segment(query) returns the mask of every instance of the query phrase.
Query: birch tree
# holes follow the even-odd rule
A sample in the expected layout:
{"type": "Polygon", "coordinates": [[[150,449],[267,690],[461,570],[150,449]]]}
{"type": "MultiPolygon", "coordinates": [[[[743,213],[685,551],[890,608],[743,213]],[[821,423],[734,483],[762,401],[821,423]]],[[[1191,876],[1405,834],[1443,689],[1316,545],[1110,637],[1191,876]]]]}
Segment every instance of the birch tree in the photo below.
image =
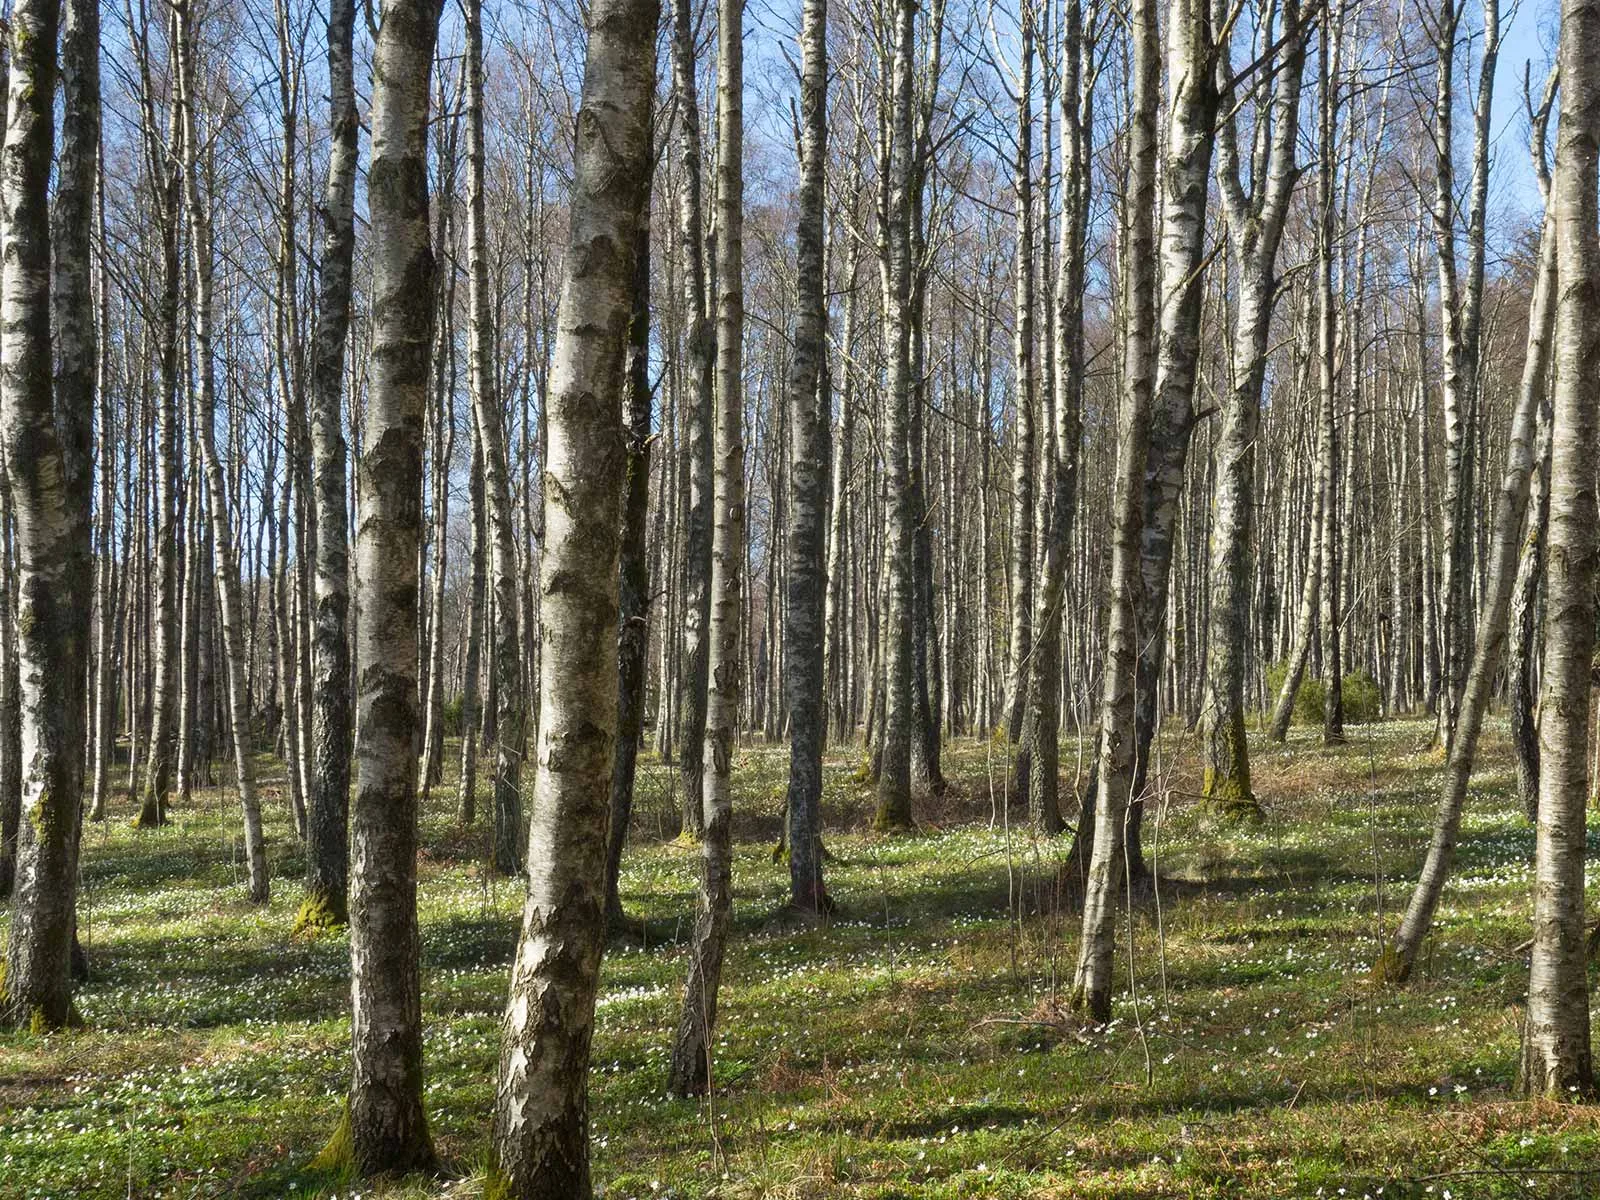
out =
{"type": "Polygon", "coordinates": [[[1135,768],[1136,719],[1135,698],[1139,653],[1140,546],[1155,369],[1155,259],[1156,121],[1159,96],[1159,27],[1155,0],[1136,0],[1132,10],[1133,80],[1124,269],[1128,290],[1123,351],[1123,390],[1119,400],[1109,616],[1106,637],[1095,821],[1072,1003],[1099,1024],[1110,1019],[1115,909],[1124,877],[1123,833],[1135,768]]]}
{"type": "Polygon", "coordinates": [[[496,1171],[516,1200],[585,1200],[592,1195],[588,1143],[587,1072],[604,929],[604,869],[617,697],[617,576],[620,539],[619,484],[623,471],[623,357],[633,305],[634,248],[647,188],[659,10],[657,0],[598,0],[589,11],[586,57],[576,132],[572,212],[549,390],[545,471],[545,535],[541,557],[541,633],[538,773],[531,804],[526,897],[502,1030],[493,1133],[496,1171]]]}
{"type": "Polygon", "coordinates": [[[683,1001],[670,1058],[667,1087],[670,1094],[685,1096],[704,1093],[711,1085],[711,1044],[732,905],[732,757],[736,741],[741,689],[740,641],[745,533],[745,481],[743,347],[743,0],[720,0],[718,7],[717,158],[716,184],[717,344],[715,408],[715,510],[709,634],[709,685],[704,745],[702,879],[683,1001]]]}
{"type": "Polygon", "coordinates": [[[345,492],[347,465],[342,396],[352,293],[352,273],[355,242],[354,197],[359,151],[359,122],[354,89],[354,0],[330,0],[326,22],[330,113],[330,153],[321,220],[320,292],[313,358],[313,440],[317,538],[315,591],[314,768],[308,805],[306,896],[296,925],[341,926],[348,921],[348,830],[351,712],[348,625],[348,519],[345,492]]]}
{"type": "Polygon", "coordinates": [[[1600,5],[1596,0],[1562,0],[1559,60],[1561,99],[1550,206],[1554,214],[1559,291],[1553,337],[1553,426],[1540,727],[1540,791],[1533,884],[1533,939],[1527,1011],[1523,1035],[1522,1085],[1529,1094],[1564,1100],[1591,1096],[1594,1088],[1584,922],[1586,806],[1589,794],[1588,745],[1592,660],[1595,643],[1596,534],[1599,527],[1592,472],[1600,446],[1591,384],[1600,372],[1600,248],[1597,163],[1600,136],[1600,5]]]}
{"type": "Polygon", "coordinates": [[[787,396],[790,413],[790,523],[787,542],[788,588],[784,633],[785,673],[790,724],[790,767],[786,809],[790,852],[790,904],[800,912],[823,913],[831,906],[823,882],[821,844],[822,755],[827,725],[824,668],[824,607],[827,590],[825,525],[828,490],[828,412],[823,403],[827,326],[824,248],[825,173],[828,145],[827,104],[827,0],[806,0],[801,11],[801,185],[797,234],[798,309],[787,396]]]}
{"type": "Polygon", "coordinates": [[[89,299],[89,254],[99,100],[95,72],[86,69],[99,55],[97,20],[76,1],[69,6],[63,47],[63,161],[57,199],[65,241],[56,270],[72,275],[67,287],[55,289],[58,302],[72,314],[65,328],[52,321],[52,243],[49,192],[55,137],[54,111],[60,8],[56,0],[21,0],[13,6],[8,32],[10,67],[6,130],[0,164],[0,258],[6,264],[0,294],[0,428],[15,513],[22,770],[13,908],[0,1008],[0,1028],[62,1027],[74,1019],[69,972],[76,917],[77,865],[85,747],[84,686],[92,580],[90,534],[90,433],[93,421],[93,309],[89,299]],[[67,377],[58,389],[52,379],[52,335],[59,335],[67,377]]]}
{"type": "Polygon", "coordinates": [[[432,65],[439,20],[437,0],[386,0],[376,38],[370,123],[372,154],[367,180],[373,257],[371,377],[357,466],[360,497],[356,543],[360,619],[357,640],[356,783],[352,809],[351,948],[353,1072],[346,1122],[329,1151],[346,1149],[350,1163],[362,1175],[430,1168],[436,1160],[422,1104],[422,1041],[416,889],[417,802],[415,762],[423,422],[430,378],[435,267],[429,225],[426,165],[432,65]]]}

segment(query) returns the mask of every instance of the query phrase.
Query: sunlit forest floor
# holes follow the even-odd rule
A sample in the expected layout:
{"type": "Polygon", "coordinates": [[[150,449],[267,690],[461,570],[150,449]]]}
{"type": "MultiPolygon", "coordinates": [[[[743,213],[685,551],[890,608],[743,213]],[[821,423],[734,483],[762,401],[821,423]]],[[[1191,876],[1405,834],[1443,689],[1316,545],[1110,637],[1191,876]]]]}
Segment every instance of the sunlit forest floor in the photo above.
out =
{"type": "MultiPolygon", "coordinates": [[[[1254,778],[1268,818],[1247,828],[1221,824],[1196,803],[1192,738],[1163,744],[1169,802],[1148,814],[1145,842],[1160,872],[1159,898],[1119,926],[1117,1018],[1105,1033],[1084,1034],[1065,1008],[1078,933],[1074,915],[1038,911],[1042,883],[1066,849],[1005,818],[1003,753],[987,743],[948,746],[949,794],[922,805],[919,836],[875,837],[857,750],[831,754],[825,808],[837,918],[828,930],[798,929],[778,919],[788,869],[772,860],[786,773],[783,751],[751,747],[739,757],[735,935],[724,983],[711,1103],[664,1099],[668,1039],[678,1008],[697,879],[696,853],[675,842],[676,770],[646,761],[622,892],[649,936],[611,943],[605,962],[591,1089],[597,1182],[607,1197],[1600,1197],[1600,1108],[1525,1103],[1514,1097],[1518,1002],[1525,988],[1532,831],[1517,805],[1503,727],[1491,728],[1453,879],[1415,984],[1378,992],[1367,981],[1380,930],[1392,928],[1425,845],[1439,765],[1422,722],[1355,727],[1348,747],[1326,753],[1310,731],[1296,731],[1288,748],[1257,746],[1254,778]]],[[[86,830],[80,921],[93,975],[77,996],[86,1031],[0,1040],[0,1197],[469,1196],[482,1194],[499,1023],[519,907],[517,886],[486,872],[486,832],[456,823],[452,780],[426,806],[420,888],[428,1109],[450,1179],[353,1186],[308,1166],[337,1123],[347,1081],[347,938],[292,939],[302,865],[276,765],[269,803],[274,899],[266,911],[246,904],[233,794],[209,789],[159,833],[133,831],[125,796],[109,822],[86,830]]],[[[1070,778],[1079,746],[1068,741],[1062,763],[1070,778]]]]}

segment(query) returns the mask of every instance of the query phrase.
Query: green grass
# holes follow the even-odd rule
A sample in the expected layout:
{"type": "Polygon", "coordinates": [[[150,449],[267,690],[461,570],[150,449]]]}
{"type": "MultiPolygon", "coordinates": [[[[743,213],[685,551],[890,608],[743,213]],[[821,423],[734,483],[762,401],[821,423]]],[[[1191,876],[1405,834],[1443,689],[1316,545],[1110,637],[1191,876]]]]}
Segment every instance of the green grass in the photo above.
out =
{"type": "MultiPolygon", "coordinates": [[[[783,752],[754,747],[740,755],[735,927],[715,1050],[718,1091],[710,1104],[665,1100],[662,1090],[696,888],[696,854],[668,841],[675,832],[674,771],[646,761],[622,893],[650,936],[610,946],[605,963],[591,1089],[596,1178],[607,1197],[1600,1197],[1600,1109],[1516,1100],[1517,1005],[1525,987],[1532,834],[1516,804],[1502,730],[1492,729],[1464,828],[1460,864],[1412,987],[1375,992],[1367,973],[1424,851],[1438,766],[1421,723],[1367,726],[1332,753],[1298,732],[1287,749],[1255,745],[1255,782],[1267,820],[1233,828],[1197,803],[1193,740],[1163,746],[1169,802],[1149,815],[1145,844],[1159,855],[1161,902],[1132,918],[1137,1001],[1129,995],[1128,918],[1119,926],[1117,1015],[1109,1030],[1086,1033],[1064,1009],[1078,942],[1074,916],[1036,911],[1041,881],[1067,848],[992,817],[1005,780],[993,746],[959,741],[948,748],[951,795],[921,806],[919,836],[876,838],[857,750],[830,758],[825,812],[838,919],[828,930],[798,930],[777,919],[788,874],[771,860],[784,779],[783,752]]],[[[0,1195],[70,1197],[483,1196],[500,1009],[517,922],[518,887],[486,873],[487,831],[455,825],[452,786],[436,792],[425,814],[420,878],[428,1112],[453,1178],[358,1186],[310,1166],[339,1123],[348,1073],[347,944],[344,935],[291,938],[302,866],[275,769],[267,793],[274,899],[266,911],[248,907],[233,795],[210,789],[159,832],[128,829],[126,804],[85,834],[81,928],[95,974],[78,995],[87,1030],[0,1040],[0,1195]]]]}

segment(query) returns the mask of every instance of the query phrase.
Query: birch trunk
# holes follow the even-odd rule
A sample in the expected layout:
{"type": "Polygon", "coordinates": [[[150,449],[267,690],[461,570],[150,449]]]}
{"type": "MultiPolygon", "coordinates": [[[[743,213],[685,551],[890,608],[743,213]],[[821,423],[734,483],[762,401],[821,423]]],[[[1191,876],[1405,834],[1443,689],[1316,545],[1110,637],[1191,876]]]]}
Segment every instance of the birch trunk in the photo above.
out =
{"type": "MultiPolygon", "coordinates": [[[[6,266],[0,294],[0,430],[10,471],[16,523],[22,774],[16,874],[4,987],[0,997],[0,1028],[61,1027],[74,1019],[70,988],[85,738],[83,694],[91,593],[89,448],[93,416],[93,311],[74,310],[67,326],[53,328],[49,191],[54,143],[54,104],[59,7],[55,0],[20,0],[10,15],[8,120],[0,166],[0,253],[6,266]],[[52,380],[52,334],[70,371],[58,395],[52,380]]],[[[60,225],[69,236],[58,268],[74,276],[63,301],[88,303],[88,255],[98,93],[85,94],[84,67],[100,53],[93,23],[75,3],[69,11],[63,74],[67,87],[61,184],[70,193],[59,197],[60,225]]]]}
{"type": "Polygon", "coordinates": [[[1449,753],[1427,857],[1392,947],[1374,969],[1380,979],[1399,983],[1408,978],[1432,921],[1452,865],[1478,740],[1501,663],[1535,458],[1536,428],[1544,401],[1545,382],[1555,315],[1556,253],[1554,221],[1547,215],[1543,227],[1528,326],[1527,347],[1518,403],[1513,417],[1506,465],[1496,502],[1490,550],[1490,574],[1477,626],[1477,637],[1449,753]]]}
{"type": "Polygon", "coordinates": [[[606,907],[608,926],[622,926],[624,916],[618,888],[621,860],[631,818],[639,745],[643,730],[651,584],[646,540],[651,452],[652,394],[649,378],[650,304],[650,251],[648,222],[641,217],[635,241],[634,295],[624,369],[626,396],[624,408],[627,424],[627,464],[622,493],[622,535],[619,570],[618,715],[610,793],[610,820],[606,866],[606,907]]]}
{"type": "Polygon", "coordinates": [[[704,831],[702,772],[707,699],[712,557],[713,469],[713,373],[716,349],[707,303],[708,278],[702,211],[701,145],[692,0],[673,0],[672,64],[682,188],[679,200],[679,242],[682,253],[687,329],[686,467],[688,500],[685,525],[684,671],[681,677],[683,725],[680,769],[683,787],[683,831],[696,838],[704,831]]]}
{"type": "Polygon", "coordinates": [[[520,779],[523,746],[521,655],[519,644],[516,534],[504,416],[495,351],[494,299],[490,292],[488,231],[486,226],[482,25],[481,0],[467,0],[467,72],[469,95],[469,239],[472,363],[472,392],[481,444],[493,595],[495,754],[493,866],[507,876],[521,870],[522,814],[520,779]]]}
{"type": "Polygon", "coordinates": [[[201,195],[202,166],[198,134],[193,14],[187,0],[177,6],[179,41],[177,60],[178,101],[182,110],[181,168],[183,175],[194,291],[192,309],[197,391],[197,430],[221,585],[221,615],[228,667],[228,698],[237,785],[241,807],[251,903],[264,904],[270,899],[261,812],[255,787],[250,722],[244,691],[246,678],[242,593],[229,517],[226,476],[215,445],[215,362],[213,324],[214,253],[208,197],[201,195]]]}
{"type": "Polygon", "coordinates": [[[745,465],[743,431],[743,5],[741,0],[720,0],[718,8],[718,142],[716,211],[717,319],[715,473],[715,510],[709,634],[709,680],[703,774],[705,826],[702,849],[702,882],[683,1002],[669,1064],[667,1091],[676,1096],[699,1095],[709,1090],[712,1073],[711,1051],[721,973],[732,907],[731,776],[741,693],[742,574],[748,547],[745,540],[745,465]]]}
{"type": "Polygon", "coordinates": [[[1096,815],[1086,889],[1080,953],[1074,979],[1073,1005],[1102,1025],[1110,1018],[1116,904],[1124,874],[1123,833],[1135,768],[1136,717],[1135,700],[1139,655],[1140,549],[1155,363],[1155,243],[1153,223],[1156,185],[1156,124],[1160,70],[1156,0],[1137,0],[1131,13],[1134,52],[1129,174],[1125,223],[1127,298],[1123,385],[1119,408],[1110,594],[1104,667],[1096,815]]]}
{"type": "Polygon", "coordinates": [[[427,156],[430,80],[439,16],[436,0],[387,0],[374,48],[368,188],[373,257],[371,382],[365,405],[357,472],[360,497],[356,546],[360,618],[357,639],[356,783],[352,811],[351,943],[353,1074],[347,1116],[351,1165],[364,1175],[429,1168],[435,1160],[422,1103],[422,1042],[416,890],[417,799],[416,786],[418,600],[424,410],[430,382],[435,270],[428,219],[427,156]]]}
{"type": "Polygon", "coordinates": [[[1586,803],[1589,792],[1587,754],[1594,643],[1597,513],[1592,471],[1600,448],[1591,385],[1600,372],[1600,238],[1597,234],[1597,142],[1600,138],[1600,0],[1563,0],[1560,47],[1561,96],[1557,156],[1551,191],[1560,289],[1553,338],[1555,376],[1544,653],[1540,710],[1540,799],[1536,841],[1531,969],[1523,1045],[1522,1085],[1528,1094],[1563,1100],[1588,1098],[1594,1091],[1584,921],[1586,803]]]}
{"type": "MultiPolygon", "coordinates": [[[[1202,790],[1206,798],[1225,812],[1254,815],[1260,811],[1251,786],[1244,694],[1250,620],[1250,591],[1255,562],[1256,455],[1272,317],[1278,282],[1276,263],[1287,211],[1297,175],[1295,161],[1305,46],[1298,2],[1289,0],[1283,5],[1281,32],[1268,29],[1285,40],[1275,94],[1260,107],[1272,113],[1274,129],[1264,179],[1252,179],[1252,196],[1244,191],[1236,121],[1230,113],[1219,126],[1217,173],[1225,217],[1240,275],[1229,366],[1229,386],[1223,400],[1216,452],[1218,467],[1209,560],[1210,599],[1203,720],[1206,749],[1202,790]]],[[[1223,55],[1216,70],[1232,71],[1232,63],[1223,55]]]]}
{"type": "Polygon", "coordinates": [[[892,134],[888,155],[883,237],[885,245],[887,371],[883,428],[884,482],[886,506],[882,617],[879,623],[879,643],[883,674],[883,722],[879,745],[876,827],[881,830],[904,830],[912,827],[910,761],[913,709],[912,681],[913,557],[915,522],[910,485],[910,289],[912,268],[909,236],[916,0],[895,0],[890,119],[892,134]]]}
{"type": "Polygon", "coordinates": [[[354,0],[330,0],[327,21],[330,122],[330,153],[324,201],[319,211],[323,228],[318,314],[313,353],[313,440],[317,538],[314,623],[313,736],[314,767],[308,805],[306,896],[297,926],[309,920],[331,928],[348,922],[348,838],[351,714],[349,639],[348,515],[345,495],[347,454],[343,430],[342,389],[351,304],[354,243],[354,194],[359,155],[359,119],[355,101],[353,56],[354,0]]]}
{"type": "Polygon", "coordinates": [[[827,725],[824,671],[824,609],[827,590],[825,525],[829,467],[827,443],[830,414],[823,402],[827,325],[824,236],[827,142],[827,0],[806,0],[802,7],[801,162],[797,248],[798,309],[786,399],[790,412],[789,476],[788,587],[784,632],[785,679],[790,727],[790,767],[786,808],[790,851],[790,906],[802,912],[820,914],[832,907],[823,880],[821,841],[822,756],[827,725]]]}
{"type": "Polygon", "coordinates": [[[622,370],[635,290],[633,253],[648,180],[658,6],[657,0],[598,0],[592,5],[577,133],[569,239],[550,384],[545,469],[545,534],[541,556],[541,694],[538,771],[531,808],[527,893],[502,1030],[494,1125],[496,1168],[516,1200],[588,1200],[592,1193],[588,1154],[587,1069],[604,929],[604,871],[618,683],[616,650],[620,524],[618,480],[623,476],[622,370]]]}

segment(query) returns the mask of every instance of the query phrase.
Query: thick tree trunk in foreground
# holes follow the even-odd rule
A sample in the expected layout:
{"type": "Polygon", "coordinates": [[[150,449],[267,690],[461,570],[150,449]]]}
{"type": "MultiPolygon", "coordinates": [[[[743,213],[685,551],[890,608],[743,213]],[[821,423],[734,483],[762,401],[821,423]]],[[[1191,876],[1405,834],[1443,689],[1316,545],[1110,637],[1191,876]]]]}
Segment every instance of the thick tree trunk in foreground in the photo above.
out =
{"type": "Polygon", "coordinates": [[[604,929],[604,873],[618,680],[616,650],[620,530],[618,481],[623,477],[623,359],[634,299],[633,253],[650,171],[651,102],[654,92],[658,0],[597,0],[589,10],[590,31],[577,131],[572,214],[550,387],[545,485],[546,528],[541,557],[541,702],[537,780],[531,804],[527,893],[503,1026],[495,1108],[493,1153],[509,1194],[519,1200],[587,1200],[592,1195],[588,1150],[587,1070],[604,929]]]}
{"type": "Polygon", "coordinates": [[[1592,387],[1600,372],[1600,237],[1597,233],[1597,142],[1600,138],[1600,0],[1563,0],[1560,50],[1561,96],[1557,156],[1552,189],[1560,294],[1554,327],[1554,425],[1547,555],[1545,639],[1540,707],[1540,799],[1536,841],[1532,957],[1523,1048],[1522,1084],[1528,1094],[1564,1100],[1590,1097],[1594,1088],[1584,922],[1586,804],[1589,788],[1587,756],[1595,611],[1597,509],[1592,474],[1600,446],[1592,387]]]}
{"type": "Polygon", "coordinates": [[[369,199],[373,257],[371,386],[366,402],[357,471],[361,501],[356,543],[360,619],[357,642],[356,784],[352,812],[351,942],[353,1073],[348,1112],[351,1164],[363,1175],[432,1167],[434,1154],[422,1103],[422,1042],[416,890],[417,801],[415,760],[417,729],[418,593],[424,413],[430,381],[435,271],[428,218],[427,153],[429,86],[439,15],[436,0],[386,0],[374,53],[369,199]]]}
{"type": "Polygon", "coordinates": [[[1140,551],[1151,406],[1155,371],[1155,254],[1153,221],[1156,161],[1156,115],[1160,72],[1156,0],[1136,0],[1133,10],[1134,67],[1125,274],[1129,288],[1124,349],[1124,387],[1119,411],[1109,619],[1107,625],[1095,822],[1072,1004],[1100,1024],[1110,1019],[1116,904],[1124,877],[1123,828],[1135,771],[1135,693],[1139,654],[1140,551]]]}
{"type": "Polygon", "coordinates": [[[355,101],[353,56],[354,0],[330,0],[327,23],[330,106],[330,155],[324,202],[319,211],[323,227],[318,315],[313,354],[312,440],[317,533],[314,625],[313,734],[314,767],[308,805],[306,894],[296,926],[340,926],[348,921],[348,836],[351,712],[348,624],[348,522],[345,491],[347,458],[341,402],[351,304],[354,243],[354,195],[359,153],[359,120],[355,101]]]}
{"type": "MultiPolygon", "coordinates": [[[[69,381],[58,397],[52,383],[51,238],[48,198],[54,142],[54,100],[59,7],[55,0],[21,0],[11,11],[8,121],[0,167],[0,253],[6,265],[0,302],[0,424],[15,506],[19,614],[16,645],[21,679],[22,800],[13,911],[0,1008],[0,1027],[60,1027],[71,1021],[70,966],[76,915],[76,883],[85,742],[84,673],[91,596],[89,451],[93,412],[93,306],[59,332],[63,357],[88,378],[69,381]]],[[[83,96],[85,58],[99,55],[97,38],[75,45],[71,34],[85,35],[82,11],[69,12],[62,185],[88,191],[62,200],[63,216],[74,225],[60,265],[74,273],[88,302],[90,213],[96,137],[83,141],[83,122],[94,115],[99,98],[83,96]]]]}
{"type": "Polygon", "coordinates": [[[790,727],[790,767],[786,809],[790,852],[790,905],[803,912],[822,913],[830,907],[823,880],[821,842],[822,755],[827,725],[824,668],[824,612],[826,591],[825,524],[829,473],[827,390],[820,385],[826,351],[827,323],[824,237],[827,140],[827,0],[806,0],[802,8],[801,163],[797,249],[799,304],[786,398],[790,412],[789,476],[788,587],[784,632],[785,676],[790,727]]]}
{"type": "Polygon", "coordinates": [[[742,574],[746,554],[743,417],[743,0],[719,0],[718,16],[717,313],[715,513],[709,635],[709,685],[705,736],[703,876],[683,1002],[669,1065],[667,1092],[680,1096],[701,1094],[710,1087],[712,1040],[732,903],[731,790],[732,754],[736,743],[741,683],[742,574]]]}

